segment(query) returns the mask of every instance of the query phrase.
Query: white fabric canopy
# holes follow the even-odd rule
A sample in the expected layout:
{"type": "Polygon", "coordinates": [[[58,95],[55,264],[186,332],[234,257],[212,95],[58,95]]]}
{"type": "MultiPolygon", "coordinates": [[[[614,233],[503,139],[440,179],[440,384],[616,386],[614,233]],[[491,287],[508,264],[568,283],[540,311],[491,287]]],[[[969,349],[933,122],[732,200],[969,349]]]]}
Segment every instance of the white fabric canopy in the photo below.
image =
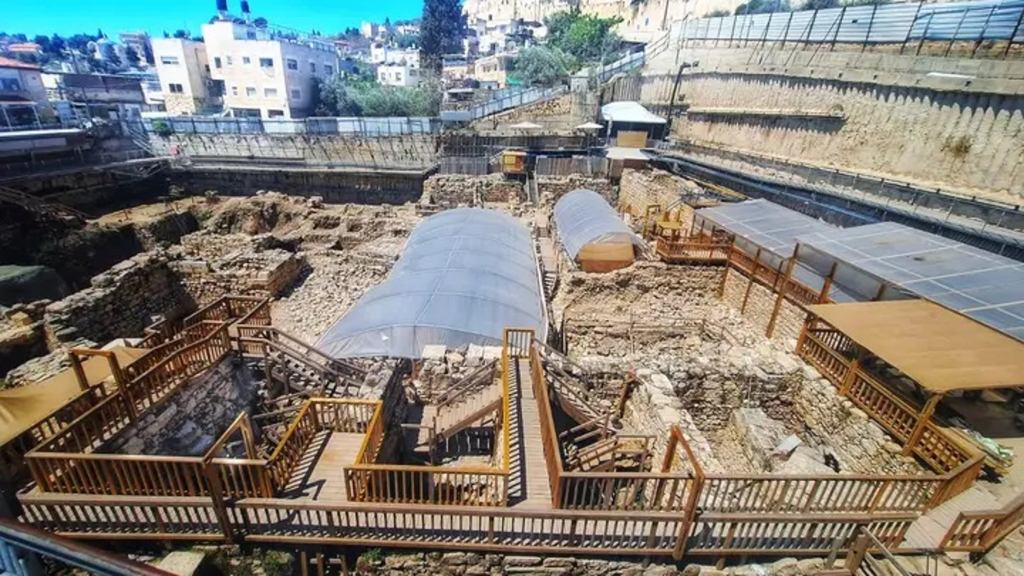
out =
{"type": "Polygon", "coordinates": [[[317,346],[334,357],[360,357],[375,356],[419,358],[426,345],[443,345],[453,349],[468,344],[500,345],[505,327],[533,328],[540,339],[546,338],[546,322],[535,254],[530,234],[525,226],[507,214],[476,208],[461,208],[443,212],[424,220],[410,235],[402,255],[384,283],[370,290],[322,336],[317,346]]]}
{"type": "Polygon", "coordinates": [[[664,124],[666,124],[666,120],[652,113],[639,103],[634,101],[624,101],[622,102],[614,102],[606,104],[601,107],[601,115],[603,119],[618,123],[664,124]]]}

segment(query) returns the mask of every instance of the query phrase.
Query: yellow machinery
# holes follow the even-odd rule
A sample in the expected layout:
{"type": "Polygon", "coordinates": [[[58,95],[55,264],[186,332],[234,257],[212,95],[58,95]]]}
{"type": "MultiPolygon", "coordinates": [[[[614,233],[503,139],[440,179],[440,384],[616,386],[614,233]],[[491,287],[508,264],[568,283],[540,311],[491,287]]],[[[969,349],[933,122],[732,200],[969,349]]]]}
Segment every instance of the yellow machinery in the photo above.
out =
{"type": "Polygon", "coordinates": [[[510,148],[503,151],[501,155],[501,173],[508,175],[525,175],[527,171],[527,151],[520,149],[510,148]]]}

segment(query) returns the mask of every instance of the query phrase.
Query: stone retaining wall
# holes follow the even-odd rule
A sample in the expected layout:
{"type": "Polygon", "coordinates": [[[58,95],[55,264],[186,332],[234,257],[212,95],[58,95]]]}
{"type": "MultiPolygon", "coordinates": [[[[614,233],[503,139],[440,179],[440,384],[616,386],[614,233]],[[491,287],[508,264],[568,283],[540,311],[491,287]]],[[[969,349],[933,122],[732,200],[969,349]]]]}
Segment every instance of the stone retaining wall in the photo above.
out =
{"type": "MultiPolygon", "coordinates": [[[[624,169],[621,177],[618,202],[620,211],[629,213],[636,217],[643,217],[648,205],[659,204],[663,210],[678,202],[684,194],[693,195],[702,193],[700,187],[688,180],[659,169],[646,170],[624,169]]],[[[688,225],[692,221],[693,209],[685,204],[679,204],[676,208],[682,211],[681,220],[688,225]]]]}
{"type": "Polygon", "coordinates": [[[84,338],[103,344],[114,338],[141,336],[144,327],[150,324],[154,315],[176,316],[195,308],[195,303],[183,288],[169,265],[167,255],[159,250],[137,255],[114,266],[109,270],[92,278],[90,287],[75,293],[46,307],[44,326],[51,349],[63,342],[84,338]]]}
{"type": "Polygon", "coordinates": [[[605,178],[595,178],[582,175],[573,174],[565,176],[542,176],[537,178],[538,193],[540,194],[542,203],[555,204],[563,195],[578,189],[586,189],[596,192],[606,199],[612,207],[616,206],[618,194],[614,185],[605,178]]]}
{"type": "Polygon", "coordinates": [[[478,206],[484,203],[513,203],[526,199],[522,182],[506,179],[502,174],[491,174],[484,176],[475,176],[455,174],[433,175],[424,181],[422,203],[439,205],[448,207],[465,206],[478,206]]]}

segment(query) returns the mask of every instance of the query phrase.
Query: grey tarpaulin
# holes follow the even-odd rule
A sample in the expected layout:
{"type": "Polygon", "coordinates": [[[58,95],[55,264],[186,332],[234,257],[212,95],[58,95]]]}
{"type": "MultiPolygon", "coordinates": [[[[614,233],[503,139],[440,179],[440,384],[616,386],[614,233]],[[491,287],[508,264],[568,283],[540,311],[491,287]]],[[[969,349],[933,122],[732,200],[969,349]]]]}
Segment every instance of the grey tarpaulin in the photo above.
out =
{"type": "Polygon", "coordinates": [[[555,205],[553,214],[559,240],[570,258],[575,259],[581,248],[590,243],[629,242],[642,247],[642,242],[629,228],[610,206],[604,198],[590,190],[578,189],[563,196],[555,205]]]}
{"type": "Polygon", "coordinates": [[[533,328],[542,342],[546,336],[546,322],[533,243],[528,229],[513,217],[494,211],[475,208],[461,208],[442,212],[421,222],[412,232],[403,252],[385,282],[369,291],[322,336],[317,346],[334,357],[358,357],[377,356],[419,358],[425,345],[443,345],[452,348],[469,344],[500,345],[505,327],[533,328]]]}

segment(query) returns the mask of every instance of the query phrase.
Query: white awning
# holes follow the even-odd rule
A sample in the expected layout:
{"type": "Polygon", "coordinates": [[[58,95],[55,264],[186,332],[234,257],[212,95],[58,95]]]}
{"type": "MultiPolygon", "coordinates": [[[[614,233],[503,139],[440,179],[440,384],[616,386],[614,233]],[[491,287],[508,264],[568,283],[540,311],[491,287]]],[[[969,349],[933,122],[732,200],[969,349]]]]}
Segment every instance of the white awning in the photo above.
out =
{"type": "Polygon", "coordinates": [[[666,124],[666,120],[650,112],[643,106],[637,102],[628,101],[605,104],[601,109],[601,115],[603,119],[618,123],[666,124]]]}

